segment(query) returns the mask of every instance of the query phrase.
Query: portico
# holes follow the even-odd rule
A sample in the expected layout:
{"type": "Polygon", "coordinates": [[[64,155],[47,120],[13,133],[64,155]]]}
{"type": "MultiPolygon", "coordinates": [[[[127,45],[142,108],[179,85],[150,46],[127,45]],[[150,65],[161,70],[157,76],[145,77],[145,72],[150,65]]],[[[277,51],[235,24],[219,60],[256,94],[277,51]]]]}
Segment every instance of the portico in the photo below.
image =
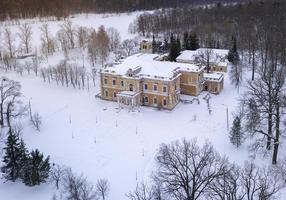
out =
{"type": "Polygon", "coordinates": [[[133,109],[135,107],[140,107],[141,105],[141,99],[140,92],[128,91],[124,91],[117,93],[117,100],[119,108],[120,109],[122,105],[126,105],[132,108],[130,109],[133,109]]]}

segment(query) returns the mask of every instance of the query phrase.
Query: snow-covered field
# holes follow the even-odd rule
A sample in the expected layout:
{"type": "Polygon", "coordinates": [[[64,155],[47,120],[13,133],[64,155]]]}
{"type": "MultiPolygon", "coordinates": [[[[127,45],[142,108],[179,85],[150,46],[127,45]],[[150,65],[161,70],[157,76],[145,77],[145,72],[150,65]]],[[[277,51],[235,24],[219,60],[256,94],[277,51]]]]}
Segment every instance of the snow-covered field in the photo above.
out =
{"type": "MultiPolygon", "coordinates": [[[[40,113],[43,120],[42,132],[37,132],[27,126],[24,131],[23,138],[30,149],[38,148],[46,154],[51,156],[51,161],[57,163],[71,167],[74,171],[85,174],[93,184],[100,178],[107,178],[111,185],[110,200],[120,200],[127,199],[126,194],[135,188],[137,183],[149,178],[154,167],[154,157],[161,143],[167,143],[184,138],[197,138],[199,145],[209,140],[221,154],[228,156],[230,160],[241,164],[248,159],[247,144],[242,145],[239,149],[230,144],[228,135],[226,110],[228,107],[230,127],[233,119],[232,113],[236,111],[239,94],[229,80],[228,74],[225,78],[225,87],[220,95],[211,95],[210,103],[212,112],[208,111],[206,101],[202,98],[208,93],[203,93],[198,97],[201,103],[185,104],[180,103],[173,111],[160,110],[141,106],[140,111],[129,112],[128,107],[118,112],[117,103],[100,100],[94,96],[99,93],[99,84],[97,80],[97,86],[89,91],[80,90],[58,86],[54,83],[49,84],[44,82],[41,78],[26,74],[22,76],[13,72],[5,73],[0,70],[0,74],[21,82],[25,102],[32,101],[33,110],[40,113]]],[[[29,188],[20,183],[4,183],[0,181],[0,200],[51,200],[56,188],[51,184],[44,184],[37,187],[29,188]]],[[[129,15],[123,14],[119,16],[115,15],[106,18],[99,15],[80,15],[72,19],[77,24],[96,27],[102,25],[117,28],[121,33],[122,38],[135,37],[128,34],[128,26],[138,14],[134,13],[129,15]]],[[[40,27],[38,23],[32,26],[40,27]]],[[[181,98],[194,98],[185,96],[181,98]]],[[[57,24],[60,22],[51,22],[57,24]]]]}
{"type": "MultiPolygon", "coordinates": [[[[106,28],[112,27],[117,29],[120,33],[121,38],[122,40],[134,37],[135,35],[129,33],[128,30],[130,23],[134,21],[141,12],[131,12],[133,13],[111,14],[80,14],[72,16],[65,20],[71,20],[74,27],[84,26],[83,27],[98,29],[97,28],[102,25],[106,28]]],[[[19,24],[27,23],[32,27],[33,35],[33,47],[37,46],[39,48],[41,40],[40,42],[41,33],[40,28],[44,23],[48,23],[50,32],[51,35],[55,37],[57,32],[62,27],[60,27],[64,22],[63,20],[57,21],[46,19],[38,20],[40,19],[29,19],[25,20],[21,20],[4,22],[0,22],[0,28],[7,27],[11,29],[17,44],[20,39],[16,36],[19,31],[19,24]]]]}
{"type": "MultiPolygon", "coordinates": [[[[154,157],[160,144],[184,138],[197,138],[199,143],[203,143],[207,140],[212,142],[218,151],[229,156],[230,160],[242,163],[247,157],[247,152],[245,147],[237,149],[229,143],[226,120],[226,106],[229,106],[230,122],[232,118],[231,112],[235,112],[237,92],[226,78],[225,88],[221,95],[212,95],[211,102],[212,113],[210,116],[204,98],[206,92],[199,96],[200,104],[180,104],[172,111],[159,110],[152,108],[142,107],[139,112],[130,112],[127,108],[118,112],[116,103],[95,99],[94,95],[98,93],[98,87],[90,92],[61,87],[52,84],[44,83],[42,79],[27,75],[23,77],[14,73],[4,74],[11,79],[20,81],[23,87],[22,89],[26,102],[31,99],[34,111],[38,111],[43,116],[43,127],[40,133],[28,128],[24,130],[24,139],[30,148],[38,148],[46,154],[51,156],[52,161],[72,167],[75,171],[84,173],[93,182],[100,178],[107,178],[111,184],[111,200],[126,199],[124,195],[135,187],[136,183],[149,177],[154,164],[154,157]]],[[[39,188],[28,188],[19,183],[19,188],[10,183],[0,184],[0,193],[10,200],[17,199],[29,200],[52,199],[54,188],[43,185],[39,188]]]]}

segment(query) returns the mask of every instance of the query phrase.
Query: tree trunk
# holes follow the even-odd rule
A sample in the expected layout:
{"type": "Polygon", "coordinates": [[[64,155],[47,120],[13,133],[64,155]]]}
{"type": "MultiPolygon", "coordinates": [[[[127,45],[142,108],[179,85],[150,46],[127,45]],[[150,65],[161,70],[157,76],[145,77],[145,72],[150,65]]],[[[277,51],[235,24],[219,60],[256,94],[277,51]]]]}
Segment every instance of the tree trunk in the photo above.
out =
{"type": "Polygon", "coordinates": [[[252,53],[252,82],[254,80],[255,72],[255,50],[253,46],[252,53]]]}
{"type": "Polygon", "coordinates": [[[273,165],[277,164],[278,150],[279,146],[280,130],[280,108],[279,101],[276,106],[276,125],[275,127],[276,131],[274,143],[274,148],[273,152],[272,163],[273,165]]]}
{"type": "Polygon", "coordinates": [[[4,113],[3,108],[3,101],[0,105],[0,123],[1,127],[4,127],[4,116],[3,111],[4,113]]]}
{"type": "Polygon", "coordinates": [[[10,108],[11,106],[11,102],[9,102],[7,106],[6,115],[7,125],[9,128],[9,129],[13,128],[11,126],[10,114],[11,114],[10,108]]]}

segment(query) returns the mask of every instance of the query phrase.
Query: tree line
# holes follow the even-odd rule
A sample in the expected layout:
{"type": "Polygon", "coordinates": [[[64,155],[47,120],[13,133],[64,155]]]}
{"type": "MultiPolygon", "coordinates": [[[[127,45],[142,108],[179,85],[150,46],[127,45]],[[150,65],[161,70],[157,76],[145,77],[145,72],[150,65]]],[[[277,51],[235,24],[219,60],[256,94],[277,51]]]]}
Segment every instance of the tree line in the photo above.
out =
{"type": "Polygon", "coordinates": [[[100,26],[97,30],[93,28],[89,28],[73,24],[69,19],[60,24],[60,28],[55,35],[51,33],[51,28],[48,23],[43,23],[40,27],[40,47],[33,45],[33,33],[34,31],[30,25],[26,23],[20,24],[17,33],[13,33],[9,27],[0,30],[0,44],[2,48],[0,50],[0,66],[6,71],[13,70],[22,75],[25,71],[29,74],[33,72],[36,76],[40,75],[44,81],[50,82],[52,81],[57,83],[57,85],[63,85],[70,86],[81,89],[85,88],[89,89],[91,80],[95,85],[95,78],[97,71],[95,68],[97,64],[104,66],[110,53],[113,52],[118,60],[124,56],[128,56],[135,52],[139,42],[136,38],[122,41],[118,30],[111,27],[106,29],[104,26],[100,26]],[[49,58],[56,53],[63,54],[63,60],[54,66],[41,67],[49,63],[49,58]],[[88,63],[91,67],[91,70],[87,70],[86,66],[88,63]],[[19,62],[24,58],[24,62],[19,62]],[[81,52],[75,54],[78,50],[81,52]]]}
{"type": "Polygon", "coordinates": [[[48,1],[34,0],[24,0],[20,1],[14,0],[2,0],[0,3],[0,20],[15,19],[20,18],[24,18],[45,17],[54,16],[58,18],[66,17],[71,14],[83,13],[92,12],[124,12],[140,10],[149,10],[154,9],[175,7],[206,4],[221,3],[226,3],[235,2],[238,0],[204,0],[203,2],[199,0],[155,0],[151,1],[147,0],[138,0],[134,1],[124,0],[119,1],[115,0],[52,0],[48,1]]]}

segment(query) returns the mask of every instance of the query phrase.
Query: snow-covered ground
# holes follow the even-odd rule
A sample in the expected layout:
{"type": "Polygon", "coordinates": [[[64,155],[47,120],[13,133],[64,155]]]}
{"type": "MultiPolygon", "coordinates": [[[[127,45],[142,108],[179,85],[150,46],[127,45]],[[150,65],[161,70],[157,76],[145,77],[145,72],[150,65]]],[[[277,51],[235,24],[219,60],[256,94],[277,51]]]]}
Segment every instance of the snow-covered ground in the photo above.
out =
{"type": "MultiPolygon", "coordinates": [[[[210,115],[205,99],[206,91],[199,96],[200,103],[186,104],[180,103],[173,111],[160,110],[141,106],[140,111],[130,112],[128,108],[118,111],[116,103],[102,100],[94,97],[99,93],[99,80],[96,86],[89,91],[69,88],[58,86],[54,83],[43,82],[42,78],[25,74],[21,76],[13,72],[5,73],[0,70],[0,74],[21,82],[25,103],[32,102],[33,111],[39,112],[43,120],[42,132],[37,132],[25,125],[23,137],[30,149],[38,148],[46,154],[51,156],[51,161],[60,164],[68,166],[78,173],[84,173],[91,182],[95,183],[100,178],[107,178],[111,185],[110,200],[125,200],[127,193],[135,188],[137,183],[149,178],[154,166],[154,157],[161,143],[167,143],[184,138],[190,139],[197,138],[199,145],[209,140],[221,154],[228,156],[230,160],[241,164],[248,159],[247,143],[238,149],[229,143],[227,125],[227,107],[229,112],[229,123],[231,127],[233,114],[237,109],[239,94],[229,80],[228,74],[225,78],[224,89],[220,95],[211,95],[210,106],[212,111],[210,115]]],[[[56,188],[51,184],[44,184],[37,187],[29,188],[20,183],[4,183],[0,181],[0,200],[51,200],[56,188]]],[[[101,15],[79,15],[71,20],[79,25],[91,26],[95,28],[103,24],[107,27],[116,27],[121,33],[122,38],[135,37],[128,33],[128,27],[138,13],[114,15],[106,18],[101,15]]],[[[54,33],[60,22],[50,22],[54,33]]],[[[33,30],[37,30],[41,23],[35,23],[33,30]]],[[[183,96],[184,99],[191,99],[194,97],[183,96]]],[[[36,36],[35,41],[40,40],[36,36]]],[[[40,35],[35,32],[35,36],[40,35]]]]}
{"type": "MultiPolygon", "coordinates": [[[[98,29],[99,26],[103,25],[106,29],[110,27],[116,28],[120,32],[121,40],[132,38],[136,35],[130,34],[128,30],[130,23],[132,23],[141,12],[131,12],[133,13],[109,14],[80,14],[72,16],[66,19],[71,21],[74,27],[84,26],[83,27],[98,29]]],[[[10,28],[15,39],[16,44],[20,43],[19,42],[19,38],[17,34],[19,31],[19,24],[27,23],[32,27],[33,37],[33,48],[37,47],[37,49],[40,45],[41,39],[40,41],[41,33],[40,28],[44,23],[48,23],[49,28],[51,36],[56,37],[56,33],[60,30],[61,26],[64,22],[63,20],[59,21],[52,20],[46,19],[29,19],[27,20],[20,20],[14,21],[0,22],[0,28],[6,27],[10,28]]]]}
{"type": "MultiPolygon", "coordinates": [[[[202,98],[208,93],[204,93],[199,96],[200,104],[180,104],[172,111],[158,110],[153,108],[141,107],[140,112],[130,112],[127,108],[118,112],[116,103],[101,100],[94,97],[98,92],[98,87],[89,92],[62,87],[52,84],[44,83],[42,79],[26,75],[22,77],[17,74],[9,73],[4,76],[20,81],[23,87],[22,89],[26,102],[31,99],[33,110],[39,112],[43,119],[43,126],[40,134],[29,128],[24,130],[24,139],[30,148],[38,148],[46,154],[51,156],[52,161],[69,166],[77,172],[82,172],[93,182],[100,178],[107,178],[111,184],[111,200],[126,199],[124,195],[135,187],[136,183],[149,177],[154,166],[154,157],[160,144],[184,138],[197,138],[200,144],[207,140],[212,142],[217,150],[222,154],[229,156],[230,160],[242,163],[247,157],[246,146],[236,150],[229,142],[226,120],[226,106],[228,106],[230,115],[230,123],[232,119],[231,113],[236,110],[237,96],[237,91],[229,82],[226,76],[225,88],[220,95],[211,95],[211,106],[212,112],[210,116],[205,100],[202,98]]],[[[31,189],[21,185],[17,187],[12,183],[0,184],[0,193],[10,200],[18,199],[25,200],[51,199],[54,189],[45,185],[31,189]]],[[[193,98],[185,96],[184,98],[193,98]]]]}

